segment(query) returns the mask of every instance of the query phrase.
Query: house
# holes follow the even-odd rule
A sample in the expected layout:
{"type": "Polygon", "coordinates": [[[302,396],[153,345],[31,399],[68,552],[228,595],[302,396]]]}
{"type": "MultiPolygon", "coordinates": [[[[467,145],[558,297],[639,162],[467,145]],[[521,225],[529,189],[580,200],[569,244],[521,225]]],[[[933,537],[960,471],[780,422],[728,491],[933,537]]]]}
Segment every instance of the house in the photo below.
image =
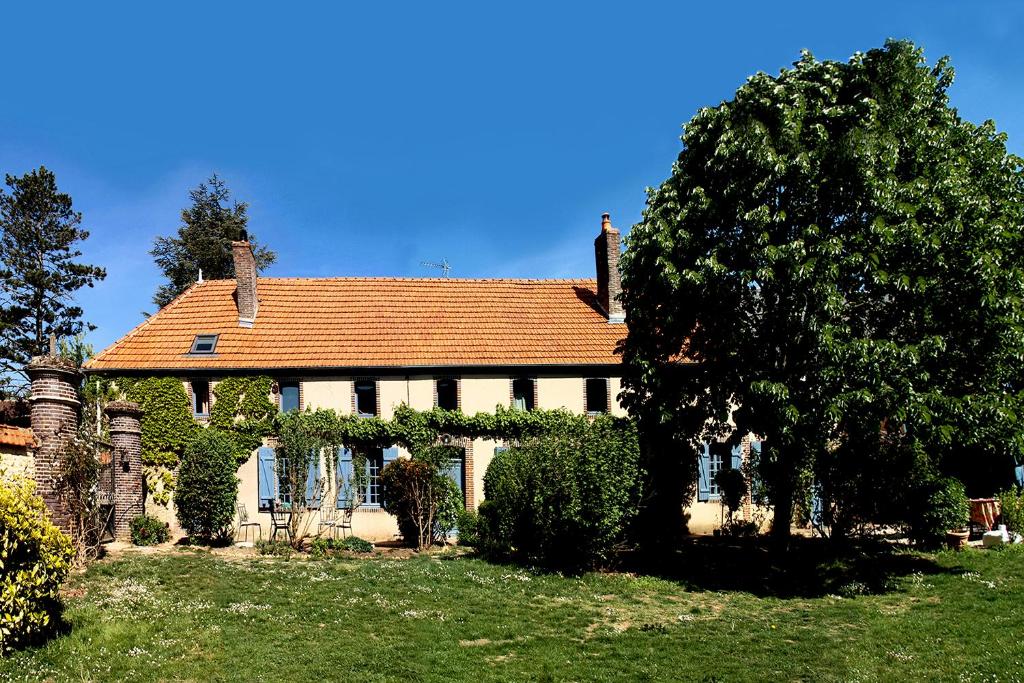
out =
{"type": "MultiPolygon", "coordinates": [[[[389,418],[400,403],[422,411],[438,406],[468,413],[493,412],[497,405],[625,415],[618,399],[623,369],[615,348],[626,332],[619,294],[620,236],[605,213],[595,245],[597,279],[297,278],[258,277],[249,242],[233,243],[236,279],[199,282],[86,364],[86,372],[116,375],[168,375],[179,377],[189,392],[197,421],[208,418],[215,382],[229,375],[270,375],[274,380],[273,397],[281,410],[323,408],[343,413],[389,418]]],[[[239,469],[241,502],[252,516],[269,529],[269,504],[277,496],[272,449],[264,446],[239,469]]],[[[357,534],[373,539],[388,538],[398,532],[394,520],[380,509],[378,473],[390,460],[405,454],[397,447],[371,454],[365,502],[352,521],[357,534]]],[[[462,456],[450,470],[471,509],[481,501],[483,475],[499,444],[486,438],[458,441],[462,456]]],[[[695,526],[718,524],[721,507],[700,501],[690,513],[695,526]]],[[[708,463],[726,463],[711,453],[708,463]]]]}
{"type": "Polygon", "coordinates": [[[31,429],[12,425],[0,424],[0,476],[17,474],[32,478],[34,474],[34,450],[36,446],[36,440],[31,429]]]}

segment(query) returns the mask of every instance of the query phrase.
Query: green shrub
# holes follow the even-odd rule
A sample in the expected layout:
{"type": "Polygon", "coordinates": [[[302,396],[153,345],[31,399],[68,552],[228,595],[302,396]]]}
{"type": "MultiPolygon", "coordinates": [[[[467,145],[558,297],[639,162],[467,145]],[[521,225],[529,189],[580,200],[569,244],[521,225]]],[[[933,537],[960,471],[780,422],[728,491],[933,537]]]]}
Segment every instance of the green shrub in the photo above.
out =
{"type": "Polygon", "coordinates": [[[459,513],[457,519],[457,526],[458,544],[464,546],[477,548],[479,544],[479,535],[478,530],[479,520],[477,512],[467,509],[462,509],[459,513]]]}
{"type": "Polygon", "coordinates": [[[292,547],[287,541],[277,540],[264,540],[260,539],[255,543],[255,547],[258,554],[263,555],[290,557],[294,551],[292,547]]]}
{"type": "Polygon", "coordinates": [[[436,486],[440,489],[437,494],[437,504],[435,516],[436,538],[440,540],[446,540],[457,527],[460,514],[465,511],[463,492],[452,478],[441,474],[436,481],[436,486]]]}
{"type": "Polygon", "coordinates": [[[361,538],[357,537],[347,537],[342,539],[328,538],[318,538],[313,540],[310,545],[310,554],[314,557],[323,557],[332,555],[339,552],[360,553],[369,553],[373,551],[374,547],[372,543],[361,538]]]}
{"type": "Polygon", "coordinates": [[[59,588],[69,573],[75,553],[71,540],[48,520],[45,504],[34,492],[34,483],[24,477],[16,476],[9,479],[0,479],[0,655],[18,647],[39,642],[52,632],[59,621],[61,610],[59,588]]]}
{"type": "Polygon", "coordinates": [[[167,524],[154,517],[147,515],[142,515],[134,517],[130,522],[130,531],[133,544],[139,546],[148,546],[167,542],[169,538],[169,530],[167,524]]]}
{"type": "Polygon", "coordinates": [[[174,500],[178,521],[193,541],[209,542],[227,540],[230,535],[238,489],[238,479],[236,475],[235,443],[232,437],[211,427],[200,431],[189,444],[184,453],[178,475],[174,500]]]}
{"type": "Polygon", "coordinates": [[[418,450],[412,458],[398,458],[382,470],[380,476],[382,508],[396,517],[401,535],[406,544],[422,549],[444,539],[454,529],[459,511],[463,508],[462,495],[457,485],[440,470],[442,466],[457,455],[451,446],[434,446],[418,450]]]}
{"type": "Polygon", "coordinates": [[[963,485],[959,480],[952,478],[936,478],[925,481],[917,491],[912,492],[909,531],[910,538],[919,544],[927,546],[935,546],[943,540],[947,531],[959,529],[965,527],[969,521],[970,505],[963,485]]]}
{"type": "Polygon", "coordinates": [[[997,497],[1000,503],[1002,523],[1011,531],[1024,534],[1024,490],[1014,488],[999,493],[997,497]]]}
{"type": "Polygon", "coordinates": [[[616,546],[624,541],[627,529],[636,517],[641,489],[638,440],[634,425],[600,416],[590,425],[578,425],[559,433],[535,438],[496,456],[489,466],[484,478],[485,500],[479,511],[480,546],[485,552],[545,565],[579,569],[605,565],[611,560],[616,546]]]}

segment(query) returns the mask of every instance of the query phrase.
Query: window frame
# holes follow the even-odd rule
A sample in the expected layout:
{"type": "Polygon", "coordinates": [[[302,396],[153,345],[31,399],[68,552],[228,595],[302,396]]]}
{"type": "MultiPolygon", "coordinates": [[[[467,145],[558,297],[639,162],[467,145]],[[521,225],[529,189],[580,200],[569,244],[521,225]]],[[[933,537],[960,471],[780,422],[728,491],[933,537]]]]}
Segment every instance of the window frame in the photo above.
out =
{"type": "Polygon", "coordinates": [[[434,389],[435,401],[435,407],[441,408],[452,411],[457,411],[461,409],[460,400],[460,382],[458,378],[450,377],[441,377],[435,379],[434,389]],[[441,395],[442,397],[441,386],[442,383],[450,384],[454,399],[454,407],[446,408],[441,405],[441,395]]]}
{"type": "Polygon", "coordinates": [[[353,413],[357,416],[362,418],[377,417],[379,414],[379,388],[377,380],[373,379],[358,379],[353,381],[353,386],[352,390],[353,396],[353,413]],[[373,393],[373,413],[365,413],[360,408],[360,393],[359,389],[360,385],[368,385],[372,387],[373,393]]]}
{"type": "Polygon", "coordinates": [[[194,418],[209,418],[212,410],[212,388],[210,380],[190,380],[189,385],[189,389],[192,401],[192,413],[194,418]],[[196,384],[205,385],[205,397],[206,411],[202,413],[199,409],[199,396],[196,390],[196,384]]]}
{"type": "Polygon", "coordinates": [[[510,393],[511,395],[511,406],[513,409],[529,411],[537,409],[537,382],[536,378],[526,377],[514,377],[511,381],[510,393]],[[516,405],[516,386],[521,383],[528,383],[528,389],[524,395],[524,403],[525,407],[520,409],[516,405]]]}
{"type": "Polygon", "coordinates": [[[710,442],[708,452],[708,500],[721,500],[721,492],[715,479],[715,475],[719,472],[732,468],[732,451],[728,444],[724,442],[710,442]]]}
{"type": "Polygon", "coordinates": [[[215,355],[217,346],[219,339],[219,334],[197,334],[194,339],[189,351],[187,355],[208,356],[215,355]],[[196,347],[206,343],[210,344],[210,350],[200,350],[196,347]]]}
{"type": "Polygon", "coordinates": [[[373,508],[381,508],[381,493],[380,474],[385,465],[384,463],[385,457],[383,448],[373,448],[370,453],[366,455],[366,480],[360,493],[361,501],[360,507],[373,508]],[[371,491],[375,492],[376,500],[371,500],[371,491]],[[373,472],[375,465],[377,469],[376,474],[373,472]]]}
{"type": "Polygon", "coordinates": [[[610,379],[606,377],[588,377],[584,379],[584,409],[587,415],[591,416],[610,413],[610,379]],[[602,382],[604,390],[604,397],[602,409],[597,410],[591,410],[590,403],[590,387],[592,382],[602,382]]]}

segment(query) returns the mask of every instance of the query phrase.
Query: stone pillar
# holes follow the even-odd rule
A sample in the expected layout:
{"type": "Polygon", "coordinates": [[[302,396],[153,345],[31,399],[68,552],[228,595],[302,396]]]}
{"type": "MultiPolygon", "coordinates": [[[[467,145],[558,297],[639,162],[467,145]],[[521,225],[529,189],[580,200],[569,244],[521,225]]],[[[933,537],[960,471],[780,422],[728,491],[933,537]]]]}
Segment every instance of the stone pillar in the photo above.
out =
{"type": "Polygon", "coordinates": [[[35,452],[34,475],[38,492],[45,502],[54,523],[65,532],[70,532],[71,521],[66,506],[57,493],[55,486],[61,454],[69,440],[75,435],[78,427],[80,403],[77,390],[83,376],[73,362],[54,356],[41,356],[32,359],[26,370],[31,382],[31,427],[39,445],[35,452]]]}
{"type": "Polygon", "coordinates": [[[111,466],[114,472],[114,533],[116,538],[123,539],[130,537],[130,521],[135,517],[144,513],[145,485],[141,456],[141,417],[143,413],[137,403],[122,401],[114,401],[107,404],[105,411],[109,419],[109,428],[113,450],[111,466]]]}

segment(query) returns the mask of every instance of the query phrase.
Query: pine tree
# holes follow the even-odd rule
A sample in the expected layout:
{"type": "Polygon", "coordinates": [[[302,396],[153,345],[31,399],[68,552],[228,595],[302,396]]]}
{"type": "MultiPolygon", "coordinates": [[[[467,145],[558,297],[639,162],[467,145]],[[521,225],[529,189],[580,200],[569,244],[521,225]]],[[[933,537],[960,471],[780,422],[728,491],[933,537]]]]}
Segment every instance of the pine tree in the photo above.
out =
{"type": "MultiPolygon", "coordinates": [[[[247,236],[247,203],[231,202],[231,193],[222,180],[215,174],[190,192],[192,204],[181,212],[182,223],[175,237],[157,237],[150,253],[168,281],[158,288],[153,300],[161,309],[198,280],[200,269],[205,279],[229,279],[235,277],[231,243],[247,236]]],[[[251,238],[258,272],[276,261],[276,254],[268,249],[260,246],[251,238]]]]}
{"type": "Polygon", "coordinates": [[[0,369],[9,380],[22,372],[31,357],[46,353],[49,336],[69,337],[94,327],[82,321],[83,310],[74,303],[73,294],[84,286],[91,287],[106,276],[105,269],[75,261],[82,255],[75,245],[88,238],[89,232],[81,228],[82,215],[73,209],[71,196],[58,191],[54,174],[43,166],[20,177],[6,176],[7,193],[0,189],[0,292],[0,369]]]}

